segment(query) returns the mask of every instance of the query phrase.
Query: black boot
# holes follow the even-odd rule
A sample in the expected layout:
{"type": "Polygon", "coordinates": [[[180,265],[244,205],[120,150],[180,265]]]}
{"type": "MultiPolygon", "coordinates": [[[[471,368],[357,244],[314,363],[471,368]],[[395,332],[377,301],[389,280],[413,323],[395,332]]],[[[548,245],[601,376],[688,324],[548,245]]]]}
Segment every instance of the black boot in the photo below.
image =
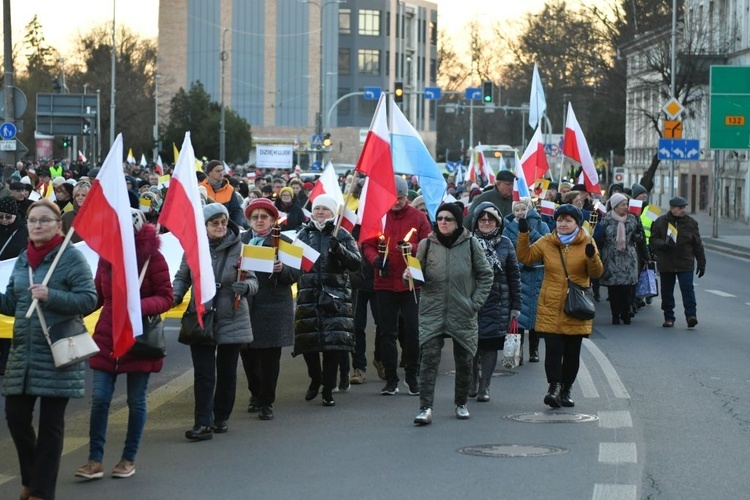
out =
{"type": "Polygon", "coordinates": [[[567,407],[574,407],[575,405],[574,401],[571,398],[570,393],[572,388],[572,384],[562,384],[560,395],[560,402],[562,406],[567,407]]]}
{"type": "Polygon", "coordinates": [[[544,403],[549,406],[553,408],[559,408],[561,405],[560,397],[561,385],[562,384],[555,382],[549,384],[548,392],[544,399],[544,403]]]}

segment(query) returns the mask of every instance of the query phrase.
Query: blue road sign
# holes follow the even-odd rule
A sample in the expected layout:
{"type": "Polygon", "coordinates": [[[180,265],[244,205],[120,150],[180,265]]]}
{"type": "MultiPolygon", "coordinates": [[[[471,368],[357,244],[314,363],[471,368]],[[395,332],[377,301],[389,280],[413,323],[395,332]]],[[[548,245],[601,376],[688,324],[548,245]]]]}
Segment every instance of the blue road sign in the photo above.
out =
{"type": "Polygon", "coordinates": [[[364,100],[378,100],[382,92],[381,87],[364,87],[364,100]]]}
{"type": "Polygon", "coordinates": [[[699,140],[693,139],[659,139],[658,152],[658,158],[661,160],[672,160],[695,161],[700,160],[700,145],[699,140]]]}
{"type": "Polygon", "coordinates": [[[9,122],[4,122],[0,127],[0,136],[4,140],[11,140],[15,138],[17,132],[17,128],[13,123],[9,122]]]}
{"type": "Polygon", "coordinates": [[[316,147],[317,146],[322,146],[323,142],[323,138],[322,135],[317,135],[317,134],[312,136],[311,141],[312,146],[316,147]]]}
{"type": "Polygon", "coordinates": [[[481,101],[482,99],[482,92],[481,88],[467,88],[465,92],[465,96],[466,100],[472,100],[481,101]]]}
{"type": "Polygon", "coordinates": [[[424,91],[424,95],[425,99],[432,100],[439,100],[441,97],[441,89],[438,87],[425,87],[424,91]]]}
{"type": "Polygon", "coordinates": [[[322,162],[319,160],[317,160],[313,162],[311,166],[311,171],[316,173],[320,171],[320,169],[322,162]]]}

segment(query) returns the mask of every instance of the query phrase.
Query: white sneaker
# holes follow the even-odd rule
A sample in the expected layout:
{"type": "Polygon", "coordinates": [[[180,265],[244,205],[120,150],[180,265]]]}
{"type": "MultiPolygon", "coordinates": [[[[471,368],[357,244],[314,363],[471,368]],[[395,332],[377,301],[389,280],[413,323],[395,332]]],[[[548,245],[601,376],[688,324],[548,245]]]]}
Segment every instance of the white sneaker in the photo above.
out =
{"type": "Polygon", "coordinates": [[[460,405],[458,406],[457,406],[455,411],[457,419],[468,419],[470,418],[470,414],[466,405],[460,405]]]}
{"type": "Polygon", "coordinates": [[[432,408],[421,408],[414,420],[414,423],[420,425],[427,425],[431,424],[432,420],[432,408]]]}

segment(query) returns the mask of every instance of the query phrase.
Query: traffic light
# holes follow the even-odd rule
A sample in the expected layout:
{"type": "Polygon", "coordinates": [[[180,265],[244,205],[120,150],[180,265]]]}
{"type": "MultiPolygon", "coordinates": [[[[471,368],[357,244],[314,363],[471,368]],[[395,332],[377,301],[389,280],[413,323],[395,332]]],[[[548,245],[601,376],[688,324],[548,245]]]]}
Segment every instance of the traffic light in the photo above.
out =
{"type": "Polygon", "coordinates": [[[397,103],[402,103],[403,101],[404,91],[403,86],[403,82],[395,82],[394,85],[394,102],[397,103]]]}
{"type": "Polygon", "coordinates": [[[490,81],[483,81],[482,88],[482,98],[484,103],[493,103],[493,83],[490,81]]]}
{"type": "Polygon", "coordinates": [[[332,143],[331,141],[331,137],[330,133],[326,133],[323,135],[323,139],[322,143],[324,148],[330,148],[332,143]]]}
{"type": "Polygon", "coordinates": [[[62,142],[61,144],[63,148],[68,148],[70,144],[69,137],[66,136],[62,138],[62,142]]]}

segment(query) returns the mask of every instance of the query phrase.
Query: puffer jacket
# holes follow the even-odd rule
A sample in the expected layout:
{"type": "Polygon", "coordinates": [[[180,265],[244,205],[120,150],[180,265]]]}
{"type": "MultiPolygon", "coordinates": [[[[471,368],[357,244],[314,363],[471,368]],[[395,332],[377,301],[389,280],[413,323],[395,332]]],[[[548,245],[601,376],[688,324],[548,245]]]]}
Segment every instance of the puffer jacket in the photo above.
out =
{"type": "Polygon", "coordinates": [[[638,281],[639,267],[639,256],[644,246],[644,234],[641,226],[635,215],[627,213],[625,224],[625,237],[626,247],[624,252],[617,251],[616,239],[619,222],[614,219],[610,210],[596,227],[595,237],[601,256],[604,268],[600,283],[605,286],[635,285],[638,281]]]}
{"type": "Polygon", "coordinates": [[[511,240],[503,235],[495,250],[503,269],[494,268],[494,279],[488,296],[478,315],[478,333],[480,339],[502,337],[507,332],[510,321],[510,310],[521,310],[522,304],[520,274],[517,258],[511,240]]]}
{"type": "Polygon", "coordinates": [[[468,230],[464,229],[462,234],[450,248],[443,246],[433,232],[419,244],[417,255],[425,278],[419,304],[419,341],[421,345],[434,338],[447,334],[473,355],[477,352],[478,338],[477,314],[486,301],[494,279],[493,273],[481,247],[468,230]]]}
{"type": "MultiPolygon", "coordinates": [[[[241,344],[253,342],[253,336],[247,300],[240,300],[237,309],[234,309],[235,294],[230,285],[237,281],[237,273],[242,247],[238,226],[230,220],[225,237],[218,242],[209,240],[209,245],[214,275],[217,285],[216,294],[212,301],[205,304],[206,311],[216,304],[216,311],[217,327],[214,339],[217,344],[241,344]],[[217,276],[226,253],[227,257],[221,276],[217,276]]],[[[174,296],[181,301],[192,282],[192,276],[184,255],[182,262],[173,282],[174,296]]],[[[247,296],[255,295],[258,290],[258,280],[254,272],[248,270],[244,280],[250,287],[247,296]]],[[[195,312],[194,296],[191,300],[186,311],[195,312]]]]}
{"type": "MultiPolygon", "coordinates": [[[[51,350],[44,335],[36,312],[27,320],[25,315],[32,302],[29,286],[29,264],[25,250],[16,261],[5,293],[0,295],[0,313],[15,317],[12,344],[6,368],[3,389],[5,395],[24,395],[79,398],[84,396],[84,378],[86,363],[82,361],[68,367],[59,369],[55,368],[51,350]]],[[[48,284],[49,296],[48,301],[39,303],[49,328],[64,321],[89,314],[96,309],[97,295],[90,267],[81,253],[74,247],[67,245],[48,284]]],[[[41,263],[33,273],[33,283],[42,283],[60,247],[59,246],[44,257],[41,263]]],[[[60,339],[52,338],[52,343],[60,339]]]]}
{"type": "MultiPolygon", "coordinates": [[[[519,321],[519,327],[529,330],[535,327],[538,299],[544,277],[544,264],[542,259],[529,265],[525,264],[519,264],[521,275],[522,306],[519,321]]],[[[527,211],[526,218],[529,224],[530,244],[534,243],[550,232],[549,226],[534,209],[527,211]]],[[[505,218],[503,234],[509,238],[517,249],[518,232],[518,222],[512,213],[505,218]]]]}
{"type": "Polygon", "coordinates": [[[681,217],[675,217],[669,212],[655,220],[651,228],[651,234],[650,243],[656,259],[659,272],[679,272],[694,271],[697,260],[697,268],[706,269],[706,258],[697,221],[688,215],[681,217]],[[672,224],[677,230],[677,241],[675,245],[667,235],[668,224],[672,224]]]}
{"type": "Polygon", "coordinates": [[[519,232],[517,253],[520,261],[528,265],[541,259],[544,263],[544,278],[541,292],[539,296],[537,317],[534,329],[540,333],[572,335],[591,335],[593,321],[576,319],[565,314],[563,310],[568,288],[566,277],[558,249],[562,250],[562,254],[571,280],[581,286],[589,286],[591,278],[599,278],[604,270],[598,251],[589,259],[585,254],[585,246],[594,240],[581,229],[570,245],[566,246],[559,240],[556,230],[530,245],[528,232],[519,232]]]}
{"type": "MultiPolygon", "coordinates": [[[[384,290],[398,292],[409,292],[408,284],[403,283],[402,276],[406,268],[398,243],[403,240],[413,227],[417,232],[411,236],[409,241],[412,245],[413,255],[419,243],[429,235],[431,231],[430,223],[424,213],[408,204],[402,210],[395,212],[391,210],[386,214],[385,231],[384,237],[388,243],[388,272],[386,277],[376,271],[374,275],[374,290],[384,290]]],[[[362,247],[363,257],[372,265],[375,259],[380,256],[378,252],[378,238],[373,238],[363,242],[362,247]]]]}
{"type": "MultiPolygon", "coordinates": [[[[292,346],[293,342],[294,324],[294,301],[292,293],[292,285],[298,281],[301,272],[282,263],[281,272],[272,274],[261,272],[255,272],[259,284],[258,293],[247,298],[254,340],[248,347],[255,349],[292,346]]],[[[252,230],[242,233],[241,239],[243,243],[248,244],[252,238],[252,230]]],[[[263,246],[272,247],[272,238],[269,234],[264,240],[263,246]]]]}
{"type": "Polygon", "coordinates": [[[311,220],[298,234],[298,239],[319,252],[320,256],[311,270],[302,274],[299,280],[295,326],[294,355],[306,352],[318,352],[335,350],[354,351],[354,327],[352,301],[352,292],[349,281],[349,272],[359,270],[361,257],[355,241],[349,232],[342,228],[336,233],[340,245],[337,253],[333,254],[329,251],[329,242],[335,225],[330,221],[320,231],[311,220]]]}
{"type": "MultiPolygon", "coordinates": [[[[99,298],[99,306],[103,307],[96,325],[93,337],[100,349],[99,353],[89,359],[90,368],[111,373],[153,373],[161,371],[163,359],[139,359],[126,354],[119,358],[113,357],[112,298],[112,280],[111,265],[100,258],[95,280],[96,287],[99,298]]],[[[160,315],[171,308],[173,301],[173,294],[168,266],[164,257],[159,250],[160,241],[153,224],[145,224],[135,236],[135,241],[137,264],[139,274],[146,261],[150,257],[149,265],[140,288],[141,312],[143,316],[160,315]]]]}

